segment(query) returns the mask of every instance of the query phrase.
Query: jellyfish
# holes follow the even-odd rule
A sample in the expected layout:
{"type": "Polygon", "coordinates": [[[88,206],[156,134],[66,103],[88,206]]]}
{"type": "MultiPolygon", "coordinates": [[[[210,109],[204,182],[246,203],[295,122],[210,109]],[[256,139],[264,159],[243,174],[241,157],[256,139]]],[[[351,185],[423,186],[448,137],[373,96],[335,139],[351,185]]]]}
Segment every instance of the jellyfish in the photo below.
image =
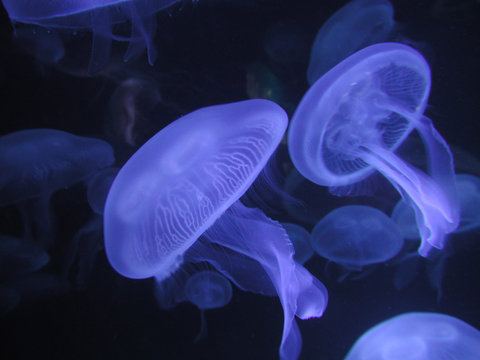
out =
{"type": "Polygon", "coordinates": [[[215,271],[206,270],[197,273],[188,279],[185,289],[186,298],[192,303],[200,309],[201,315],[201,329],[194,341],[198,342],[206,336],[207,332],[204,310],[220,308],[225,306],[230,302],[232,295],[232,288],[230,282],[222,275],[215,271]]]}
{"type": "Polygon", "coordinates": [[[456,174],[456,182],[458,190],[460,205],[460,224],[454,233],[460,233],[467,232],[480,227],[480,178],[467,174],[456,174]]]}
{"type": "Polygon", "coordinates": [[[173,4],[179,0],[96,0],[92,1],[66,0],[43,1],[19,0],[1,0],[14,26],[19,23],[40,25],[48,29],[92,30],[93,40],[91,56],[89,66],[89,72],[93,73],[99,70],[107,63],[110,53],[112,39],[130,43],[123,59],[127,61],[147,48],[148,60],[152,66],[157,56],[153,41],[156,29],[155,13],[173,4]],[[128,35],[114,33],[114,28],[116,24],[127,22],[131,23],[131,29],[128,35]]]}
{"type": "Polygon", "coordinates": [[[357,205],[338,207],[317,223],[312,232],[311,241],[313,250],[319,255],[332,261],[343,265],[348,268],[359,269],[367,265],[384,262],[396,256],[403,247],[404,239],[398,226],[386,215],[373,207],[357,205]]]}
{"type": "Polygon", "coordinates": [[[313,43],[310,57],[310,61],[307,72],[307,77],[308,81],[311,85],[325,73],[333,67],[356,51],[373,44],[385,41],[392,30],[394,25],[393,12],[393,8],[391,4],[388,0],[353,0],[340,9],[326,21],[318,32],[313,43]]]}
{"type": "Polygon", "coordinates": [[[37,271],[49,263],[50,257],[40,244],[37,243],[30,239],[24,239],[2,235],[0,238],[0,279],[3,279],[18,275],[37,271]]]}
{"type": "Polygon", "coordinates": [[[24,238],[35,238],[40,242],[47,246],[52,244],[54,233],[54,219],[50,206],[50,197],[57,190],[66,188],[89,177],[97,171],[112,164],[114,160],[113,151],[110,145],[102,140],[77,136],[66,132],[50,129],[32,129],[19,131],[0,137],[0,206],[15,204],[19,206],[25,219],[24,238]],[[33,229],[36,234],[31,234],[33,229]]]}
{"type": "Polygon", "coordinates": [[[267,100],[257,99],[203,108],[180,118],[164,128],[142,146],[123,166],[114,181],[107,198],[104,214],[104,235],[107,258],[114,269],[123,276],[135,279],[154,277],[158,283],[164,281],[177,272],[184,262],[206,261],[242,289],[261,292],[263,287],[270,293],[274,287],[284,308],[284,329],[279,353],[282,359],[296,359],[301,349],[301,336],[294,315],[303,319],[321,316],[325,310],[327,295],[325,287],[305,269],[293,261],[293,248],[285,231],[280,224],[270,219],[258,209],[244,207],[239,200],[258,175],[281,140],[287,125],[287,116],[279,106],[267,100]],[[249,260],[233,265],[217,254],[225,254],[224,249],[233,254],[236,261],[249,260]],[[247,266],[256,262],[250,273],[247,266]]]}
{"type": "Polygon", "coordinates": [[[294,164],[301,174],[316,184],[331,187],[346,187],[350,189],[347,193],[355,192],[355,184],[359,184],[377,170],[390,182],[408,204],[414,208],[416,221],[421,235],[421,242],[418,251],[425,258],[433,247],[443,249],[446,235],[457,229],[459,218],[459,207],[456,188],[452,155],[447,144],[428,118],[423,115],[427,101],[431,82],[428,64],[418,52],[408,46],[397,43],[381,43],[362,49],[337,65],[316,82],[305,95],[292,118],[288,138],[290,155],[294,164]],[[428,168],[427,173],[411,166],[394,152],[413,130],[417,131],[425,145],[428,168]]]}
{"type": "Polygon", "coordinates": [[[294,247],[295,252],[294,256],[294,260],[301,264],[305,263],[311,258],[313,254],[313,250],[311,246],[310,234],[307,230],[300,226],[296,224],[290,223],[282,223],[282,226],[286,231],[294,247]]]}
{"type": "Polygon", "coordinates": [[[358,360],[362,359],[377,360],[409,359],[424,360],[436,359],[463,360],[473,360],[478,359],[480,344],[480,331],[458,318],[440,313],[412,312],[398,315],[382,322],[371,328],[358,339],[346,356],[345,360],[358,360]]]}

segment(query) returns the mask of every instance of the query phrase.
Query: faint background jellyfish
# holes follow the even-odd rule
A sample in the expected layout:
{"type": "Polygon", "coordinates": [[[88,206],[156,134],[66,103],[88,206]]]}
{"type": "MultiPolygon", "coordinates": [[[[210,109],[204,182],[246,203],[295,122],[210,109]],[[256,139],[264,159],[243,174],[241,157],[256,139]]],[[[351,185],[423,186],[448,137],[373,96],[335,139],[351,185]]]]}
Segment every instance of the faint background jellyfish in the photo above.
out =
{"type": "Polygon", "coordinates": [[[301,264],[305,264],[313,255],[313,250],[311,246],[311,236],[309,232],[304,228],[296,224],[290,223],[281,223],[282,226],[286,231],[293,245],[295,252],[294,256],[294,260],[301,264]]]}
{"type": "Polygon", "coordinates": [[[425,360],[438,359],[461,360],[474,360],[478,359],[480,344],[480,331],[463,321],[455,317],[438,313],[417,313],[413,312],[399,315],[384,321],[371,328],[358,339],[346,356],[345,360],[369,359],[374,360],[410,359],[425,360]]]}
{"type": "Polygon", "coordinates": [[[101,140],[97,139],[77,136],[66,132],[50,129],[34,129],[19,131],[0,137],[0,206],[17,203],[24,219],[24,237],[36,239],[46,247],[52,245],[55,234],[54,218],[50,204],[50,197],[56,191],[70,186],[87,178],[99,170],[112,164],[114,160],[113,150],[109,144],[101,140]]]}
{"type": "Polygon", "coordinates": [[[283,359],[296,359],[301,349],[301,336],[293,316],[302,318],[321,317],[326,306],[327,296],[325,287],[293,259],[293,248],[284,229],[257,209],[246,208],[238,200],[252,184],[282,139],[287,125],[287,116],[279,106],[267,100],[249,100],[241,102],[203,108],[178,119],[160,131],[140,148],[120,170],[113,183],[107,199],[104,215],[104,237],[107,257],[114,270],[127,277],[137,279],[153,277],[160,283],[169,278],[186,262],[208,262],[242,289],[261,292],[264,287],[270,295],[273,286],[281,301],[284,311],[284,328],[279,356],[283,359]],[[236,259],[249,259],[233,266],[217,256],[219,246],[239,255],[236,259]],[[258,264],[252,268],[247,267],[251,262],[258,264]]]}
{"type": "Polygon", "coordinates": [[[99,215],[103,215],[105,203],[106,199],[112,183],[120,168],[113,168],[109,167],[101,170],[96,173],[92,176],[86,181],[87,185],[87,200],[90,206],[94,213],[99,215]]]}
{"type": "Polygon", "coordinates": [[[390,218],[380,211],[374,208],[366,206],[353,205],[338,208],[332,211],[319,222],[312,231],[311,241],[313,250],[322,257],[339,264],[350,270],[360,270],[365,266],[385,262],[396,256],[404,246],[404,238],[399,228],[390,218]]]}
{"type": "Polygon", "coordinates": [[[187,282],[185,288],[186,298],[200,309],[201,315],[201,328],[197,336],[194,341],[197,342],[203,339],[207,335],[207,331],[205,317],[205,310],[214,309],[223,307],[229,303],[232,297],[232,288],[229,281],[222,275],[215,271],[209,271],[205,270],[197,273],[190,277],[187,282]]]}
{"type": "Polygon", "coordinates": [[[422,239],[418,252],[423,256],[427,256],[432,247],[440,249],[444,246],[445,236],[457,228],[459,217],[459,206],[454,175],[452,155],[446,142],[423,114],[427,101],[431,83],[429,66],[419,52],[407,46],[396,43],[382,43],[365,48],[346,59],[329,71],[312,86],[301,101],[291,121],[288,140],[290,155],[295,166],[303,176],[320,185],[333,187],[336,194],[351,194],[359,190],[355,187],[377,170],[386,177],[405,200],[414,207],[416,220],[422,239]],[[428,174],[412,166],[396,155],[395,151],[414,129],[418,132],[425,145],[428,167],[428,174]]]}
{"type": "Polygon", "coordinates": [[[41,62],[49,64],[54,64],[60,61],[65,56],[65,49],[64,44],[59,34],[56,32],[40,26],[32,25],[25,25],[14,29],[14,40],[17,46],[25,52],[41,62]]]}
{"type": "Polygon", "coordinates": [[[153,44],[156,28],[155,13],[174,4],[178,0],[155,0],[151,1],[139,0],[97,0],[88,2],[71,0],[59,1],[37,1],[33,3],[29,0],[1,0],[14,26],[18,23],[35,24],[50,29],[91,30],[93,35],[92,48],[89,66],[89,72],[94,73],[98,71],[108,62],[112,40],[128,42],[128,47],[123,60],[128,61],[146,49],[149,63],[153,64],[157,56],[157,52],[153,44]],[[125,33],[118,29],[127,21],[130,25],[130,30],[125,33]]]}
{"type": "Polygon", "coordinates": [[[310,61],[307,73],[307,77],[308,81],[311,85],[325,73],[341,61],[352,54],[356,51],[373,44],[385,41],[392,30],[394,26],[393,12],[393,7],[388,0],[352,0],[332,15],[322,26],[318,32],[313,43],[310,57],[310,61]]]}

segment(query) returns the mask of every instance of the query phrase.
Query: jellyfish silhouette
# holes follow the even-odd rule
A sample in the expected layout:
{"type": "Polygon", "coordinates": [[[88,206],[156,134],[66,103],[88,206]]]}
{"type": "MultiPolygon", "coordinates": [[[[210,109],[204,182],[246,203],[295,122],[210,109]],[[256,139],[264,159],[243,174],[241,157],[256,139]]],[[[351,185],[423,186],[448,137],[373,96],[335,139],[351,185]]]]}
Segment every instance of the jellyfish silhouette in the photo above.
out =
{"type": "Polygon", "coordinates": [[[138,54],[146,48],[148,53],[148,61],[152,65],[157,55],[153,42],[156,29],[155,13],[173,4],[179,0],[96,0],[90,1],[68,0],[45,0],[41,1],[23,0],[1,0],[13,24],[18,23],[35,24],[52,29],[91,30],[93,34],[92,51],[89,66],[89,72],[93,73],[99,70],[105,65],[109,58],[112,40],[125,41],[130,43],[124,57],[125,62],[138,54]],[[128,36],[113,33],[114,25],[128,21],[131,25],[131,30],[128,36]]]}
{"type": "Polygon", "coordinates": [[[404,243],[404,238],[398,226],[386,215],[377,209],[367,206],[353,205],[338,208],[332,211],[316,224],[312,232],[311,241],[313,250],[321,256],[352,270],[360,270],[367,265],[384,262],[396,256],[402,248],[404,243]]]}
{"type": "Polygon", "coordinates": [[[376,170],[386,177],[401,195],[415,210],[415,216],[422,240],[418,252],[426,257],[432,247],[442,249],[446,235],[457,228],[459,219],[459,207],[456,189],[452,155],[446,142],[423,114],[427,101],[431,82],[428,64],[418,52],[406,45],[395,43],[381,43],[362,49],[337,65],[316,82],[305,95],[292,118],[288,139],[290,155],[294,164],[301,174],[316,184],[333,187],[351,187],[350,192],[355,191],[353,185],[367,178],[376,170]],[[425,145],[428,168],[428,174],[408,164],[394,153],[397,148],[414,129],[418,132],[425,145]]]}
{"type": "Polygon", "coordinates": [[[280,298],[284,311],[284,328],[280,351],[281,359],[295,359],[301,350],[301,337],[293,316],[305,318],[322,316],[328,296],[323,285],[293,260],[293,247],[281,225],[265,216],[260,210],[246,208],[238,200],[253,182],[281,140],[287,125],[287,116],[279,106],[267,100],[250,100],[241,102],[203,108],[174,121],[145,143],[122,167],[113,183],[107,198],[104,215],[104,235],[107,258],[114,269],[124,276],[136,279],[154,277],[160,282],[171,276],[184,262],[207,261],[243,290],[271,293],[273,287],[280,298]],[[232,265],[219,255],[219,247],[229,250],[240,263],[232,265]],[[256,264],[249,274],[247,265],[256,264]]]}
{"type": "Polygon", "coordinates": [[[393,12],[393,8],[391,4],[388,0],[352,0],[336,12],[326,21],[318,32],[313,43],[307,73],[308,82],[312,84],[335,65],[356,51],[373,44],[385,41],[392,30],[394,25],[393,12]]]}
{"type": "Polygon", "coordinates": [[[215,271],[206,270],[197,273],[188,279],[185,288],[186,298],[192,303],[200,309],[201,315],[201,328],[197,336],[194,341],[197,342],[204,338],[207,334],[207,331],[205,317],[205,310],[220,308],[225,306],[230,302],[232,295],[232,288],[229,281],[222,275],[215,271]]]}
{"type": "Polygon", "coordinates": [[[57,190],[66,188],[89,177],[101,169],[112,164],[114,160],[113,151],[110,145],[102,140],[77,136],[66,132],[50,129],[30,129],[16,132],[0,137],[0,206],[11,204],[17,204],[21,208],[25,221],[25,230],[24,237],[29,238],[34,237],[45,245],[52,245],[54,229],[54,220],[50,205],[50,197],[57,190]],[[31,234],[33,229],[35,234],[31,234]]]}
{"type": "Polygon", "coordinates": [[[105,203],[109,190],[114,179],[119,170],[118,168],[105,168],[98,172],[93,175],[87,182],[87,199],[90,206],[94,213],[99,215],[103,215],[105,203]]]}
{"type": "Polygon", "coordinates": [[[345,358],[345,360],[367,359],[372,360],[414,359],[419,360],[441,359],[458,360],[473,360],[478,359],[480,344],[480,331],[461,320],[452,316],[438,313],[406,313],[394,317],[378,324],[370,329],[357,340],[345,358]]]}
{"type": "Polygon", "coordinates": [[[305,229],[297,224],[289,223],[282,223],[282,226],[286,231],[289,237],[292,242],[295,251],[294,258],[298,263],[303,264],[311,258],[313,254],[313,250],[311,246],[311,236],[309,232],[305,229]]]}

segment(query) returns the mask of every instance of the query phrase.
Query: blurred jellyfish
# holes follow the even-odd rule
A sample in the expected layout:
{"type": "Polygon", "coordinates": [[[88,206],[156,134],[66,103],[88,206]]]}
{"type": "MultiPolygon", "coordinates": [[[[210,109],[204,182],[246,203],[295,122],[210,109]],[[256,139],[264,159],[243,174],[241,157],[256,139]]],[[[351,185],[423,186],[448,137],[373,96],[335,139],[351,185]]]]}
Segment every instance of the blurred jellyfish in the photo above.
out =
{"type": "Polygon", "coordinates": [[[409,204],[402,199],[401,198],[395,206],[392,212],[391,219],[397,224],[401,230],[405,238],[411,240],[416,240],[420,239],[420,234],[418,230],[416,221],[415,216],[415,211],[409,204]]]}
{"type": "Polygon", "coordinates": [[[207,271],[198,272],[188,279],[185,288],[186,299],[200,309],[201,315],[201,328],[197,336],[194,341],[197,342],[204,338],[207,334],[207,331],[204,311],[206,310],[220,308],[225,306],[230,302],[232,295],[232,288],[229,281],[222,275],[215,271],[207,271]]]}
{"type": "Polygon", "coordinates": [[[325,73],[333,67],[356,51],[373,44],[385,41],[392,30],[394,25],[393,12],[393,8],[391,4],[388,0],[353,0],[340,9],[325,22],[317,34],[312,47],[307,75],[308,81],[311,85],[325,73]]]}
{"type": "Polygon", "coordinates": [[[91,30],[93,35],[92,51],[89,66],[89,72],[93,73],[99,70],[108,62],[112,40],[124,41],[130,43],[123,59],[127,61],[137,55],[145,49],[147,49],[149,63],[153,64],[157,55],[153,42],[156,29],[155,13],[173,4],[179,0],[97,0],[89,1],[67,0],[40,0],[36,1],[26,0],[1,0],[13,24],[20,23],[39,25],[49,29],[91,30]],[[115,24],[119,24],[128,22],[132,25],[127,35],[114,33],[115,24]]]}
{"type": "Polygon", "coordinates": [[[87,180],[87,199],[90,206],[94,213],[99,215],[103,215],[104,208],[106,199],[112,183],[115,177],[119,170],[118,168],[105,168],[95,174],[87,180]]]}
{"type": "Polygon", "coordinates": [[[62,40],[57,32],[38,26],[32,25],[17,27],[14,32],[14,39],[17,46],[27,53],[43,63],[54,64],[60,61],[65,56],[65,49],[62,40]]]}
{"type": "Polygon", "coordinates": [[[359,360],[363,359],[376,360],[412,359],[421,360],[441,359],[458,360],[478,360],[480,345],[480,331],[461,320],[452,316],[438,313],[406,313],[394,317],[378,324],[367,331],[357,340],[345,358],[345,360],[359,360]]]}
{"type": "Polygon", "coordinates": [[[0,236],[0,279],[4,279],[26,273],[34,272],[45,266],[51,259],[42,246],[30,239],[24,239],[7,236],[0,236]]]}
{"type": "Polygon", "coordinates": [[[348,268],[359,269],[367,265],[384,262],[396,256],[402,248],[404,241],[401,231],[391,219],[379,210],[366,206],[352,205],[354,206],[346,206],[333,210],[316,225],[312,232],[311,241],[313,250],[321,256],[348,268]]]}
{"type": "Polygon", "coordinates": [[[281,223],[282,226],[286,231],[293,245],[295,252],[294,256],[294,260],[300,264],[304,264],[311,258],[313,254],[313,250],[311,246],[310,234],[307,230],[300,226],[296,224],[290,223],[281,223]]]}
{"type": "Polygon", "coordinates": [[[293,249],[286,233],[281,226],[264,215],[260,210],[247,208],[237,201],[254,181],[281,140],[287,125],[287,116],[279,106],[267,100],[250,100],[241,102],[204,108],[184,116],[163,129],[140,148],[121,169],[113,183],[106,202],[104,217],[104,235],[107,258],[115,270],[126,277],[138,279],[154,276],[159,283],[167,279],[185,262],[208,262],[242,289],[259,292],[264,288],[270,295],[273,286],[284,308],[284,329],[280,351],[281,359],[296,359],[301,349],[301,337],[293,315],[305,318],[322,316],[328,296],[323,285],[293,260],[293,249]],[[220,254],[226,254],[219,247],[235,255],[235,261],[248,260],[232,267],[220,254]],[[253,263],[257,265],[248,270],[247,266],[253,263]]]}
{"type": "Polygon", "coordinates": [[[427,256],[432,247],[443,249],[446,234],[457,229],[459,218],[459,208],[451,153],[447,144],[433,126],[431,120],[423,116],[430,88],[430,73],[428,65],[420,54],[408,46],[396,43],[381,43],[362,49],[333,68],[315,83],[304,96],[291,121],[288,140],[290,153],[293,163],[303,176],[320,185],[335,187],[348,187],[347,193],[355,192],[355,185],[368,177],[376,170],[386,177],[400,194],[415,210],[415,216],[422,240],[418,251],[423,256],[427,256]],[[417,131],[425,144],[428,166],[428,174],[410,165],[394,153],[397,148],[413,130],[417,131]]]}
{"type": "Polygon", "coordinates": [[[34,129],[20,131],[0,137],[0,206],[11,204],[17,204],[21,207],[25,220],[25,230],[24,237],[29,238],[33,237],[48,246],[52,244],[54,235],[54,224],[53,216],[50,206],[50,197],[56,190],[66,188],[90,176],[97,171],[112,164],[114,160],[113,150],[109,144],[99,139],[82,137],[61,131],[50,129],[34,129]],[[33,230],[35,235],[30,234],[33,230]]]}

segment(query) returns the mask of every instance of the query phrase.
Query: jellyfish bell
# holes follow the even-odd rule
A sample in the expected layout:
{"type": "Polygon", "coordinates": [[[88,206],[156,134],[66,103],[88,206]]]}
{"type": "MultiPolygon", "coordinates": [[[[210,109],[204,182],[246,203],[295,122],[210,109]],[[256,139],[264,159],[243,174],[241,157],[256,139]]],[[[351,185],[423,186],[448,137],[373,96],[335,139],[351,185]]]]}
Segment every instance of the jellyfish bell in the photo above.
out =
{"type": "Polygon", "coordinates": [[[106,255],[112,267],[123,276],[136,279],[154,277],[157,282],[167,281],[186,262],[208,262],[241,288],[261,292],[264,285],[270,294],[273,287],[284,306],[284,331],[280,348],[281,359],[297,358],[301,348],[300,332],[294,321],[294,315],[304,318],[321,316],[326,306],[327,296],[325,287],[302,267],[293,261],[293,249],[286,233],[280,225],[267,217],[260,210],[247,208],[237,201],[247,190],[264,167],[283,137],[287,124],[287,116],[283,109],[271,101],[258,99],[203,108],[186,115],[167,126],[148,141],[129,159],[116,176],[107,198],[104,214],[104,232],[106,255]],[[228,249],[240,263],[233,266],[219,257],[219,246],[228,249]]]}
{"type": "Polygon", "coordinates": [[[313,250],[311,246],[311,236],[309,232],[304,228],[296,224],[290,223],[282,223],[282,225],[286,231],[293,244],[295,251],[294,259],[299,263],[302,264],[306,263],[313,255],[313,250]]]}
{"type": "Polygon", "coordinates": [[[156,24],[154,17],[155,13],[177,2],[177,0],[109,0],[80,1],[74,0],[34,1],[28,0],[1,0],[13,24],[20,23],[39,25],[50,29],[91,30],[93,34],[92,51],[89,66],[89,72],[93,73],[99,70],[107,63],[110,53],[112,40],[124,41],[130,43],[124,56],[125,62],[146,49],[149,63],[153,64],[156,57],[156,50],[153,44],[153,38],[155,34],[156,24]],[[126,35],[114,33],[114,26],[128,21],[131,25],[130,33],[126,35]]]}
{"type": "Polygon", "coordinates": [[[442,248],[447,234],[455,230],[458,225],[459,210],[451,152],[446,142],[423,114],[427,103],[431,80],[429,66],[419,52],[405,45],[396,43],[381,43],[362,49],[340,63],[319,79],[305,95],[292,118],[288,138],[290,155],[294,164],[301,174],[316,184],[330,187],[351,186],[369,177],[376,170],[387,178],[404,199],[414,207],[416,220],[420,231],[422,240],[419,251],[422,256],[427,256],[432,247],[442,248]],[[429,170],[427,174],[405,162],[394,152],[413,130],[417,130],[425,145],[429,170]]]}
{"type": "Polygon", "coordinates": [[[370,359],[375,360],[408,359],[428,360],[432,359],[473,360],[478,358],[478,350],[480,346],[480,331],[461,320],[452,316],[438,313],[417,313],[413,312],[399,315],[384,321],[376,325],[363,334],[355,343],[344,360],[370,359]]]}

